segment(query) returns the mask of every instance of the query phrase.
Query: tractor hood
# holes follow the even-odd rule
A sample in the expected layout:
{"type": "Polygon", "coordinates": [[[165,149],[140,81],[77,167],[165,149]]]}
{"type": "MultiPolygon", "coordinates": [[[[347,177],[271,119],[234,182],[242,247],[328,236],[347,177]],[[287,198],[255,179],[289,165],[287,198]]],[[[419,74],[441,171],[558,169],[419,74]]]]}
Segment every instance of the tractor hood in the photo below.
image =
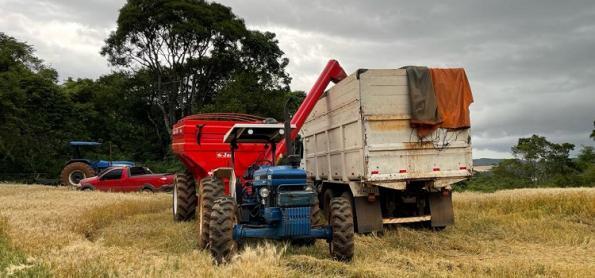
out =
{"type": "Polygon", "coordinates": [[[263,167],[258,170],[254,171],[254,185],[271,185],[275,186],[285,184],[306,184],[306,172],[302,169],[294,168],[290,166],[274,166],[272,167],[263,167]]]}
{"type": "Polygon", "coordinates": [[[135,164],[134,162],[126,161],[111,161],[100,160],[95,164],[97,168],[105,168],[115,166],[135,166],[135,164]]]}

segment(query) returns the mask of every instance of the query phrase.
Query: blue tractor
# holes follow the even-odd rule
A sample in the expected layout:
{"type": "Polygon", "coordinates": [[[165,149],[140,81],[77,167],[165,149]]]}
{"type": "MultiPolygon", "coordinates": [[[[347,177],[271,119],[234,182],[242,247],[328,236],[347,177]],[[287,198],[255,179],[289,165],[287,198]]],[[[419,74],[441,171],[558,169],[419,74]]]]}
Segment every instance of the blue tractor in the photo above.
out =
{"type": "MultiPolygon", "coordinates": [[[[103,143],[86,141],[72,141],[68,143],[72,150],[72,157],[64,166],[60,174],[60,184],[68,186],[75,186],[79,184],[82,179],[94,176],[106,168],[114,166],[134,166],[135,162],[125,161],[116,161],[96,160],[85,158],[84,159],[81,150],[87,148],[97,148],[103,143]]],[[[111,156],[111,149],[110,151],[110,158],[111,156]]]]}
{"type": "Polygon", "coordinates": [[[200,187],[201,201],[204,205],[199,204],[200,230],[201,236],[209,235],[204,244],[210,251],[217,263],[227,262],[246,238],[258,238],[287,240],[294,244],[303,245],[314,244],[316,239],[323,239],[328,242],[331,256],[337,260],[348,261],[352,259],[354,251],[354,227],[351,204],[347,199],[341,197],[333,198],[330,203],[329,215],[325,216],[329,222],[323,222],[320,211],[317,190],[312,183],[307,182],[305,170],[299,168],[299,156],[291,155],[285,157],[288,165],[276,166],[273,155],[272,160],[262,160],[251,165],[241,178],[237,177],[234,172],[236,155],[241,155],[242,149],[237,146],[242,143],[268,144],[274,154],[276,145],[290,129],[282,124],[235,124],[224,137],[224,141],[230,144],[231,167],[217,168],[207,178],[202,181],[200,187]],[[229,180],[228,193],[223,194],[223,180],[229,180]],[[215,201],[210,209],[205,206],[211,197],[215,201]],[[209,220],[202,211],[206,209],[210,210],[209,220]]]}

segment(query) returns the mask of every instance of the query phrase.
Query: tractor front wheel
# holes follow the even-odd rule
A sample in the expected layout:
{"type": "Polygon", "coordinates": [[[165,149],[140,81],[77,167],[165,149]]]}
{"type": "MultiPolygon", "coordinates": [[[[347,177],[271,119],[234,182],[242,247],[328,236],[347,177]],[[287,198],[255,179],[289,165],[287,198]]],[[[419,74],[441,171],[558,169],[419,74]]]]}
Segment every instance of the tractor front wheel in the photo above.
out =
{"type": "Polygon", "coordinates": [[[197,203],[196,189],[195,182],[193,176],[190,172],[186,172],[183,174],[177,174],[174,183],[173,194],[173,215],[175,221],[187,221],[195,219],[195,214],[197,203]]]}
{"type": "Polygon", "coordinates": [[[332,239],[329,245],[330,253],[332,257],[340,261],[351,261],[354,253],[354,225],[351,205],[349,201],[342,197],[332,198],[330,202],[330,216],[329,223],[332,229],[332,239]]]}
{"type": "Polygon", "coordinates": [[[199,237],[199,248],[205,248],[208,246],[210,229],[209,228],[213,205],[218,198],[224,196],[224,185],[221,179],[211,176],[204,178],[200,181],[199,192],[199,198],[198,207],[199,211],[198,215],[199,219],[198,227],[199,237]]]}
{"type": "Polygon", "coordinates": [[[233,198],[229,197],[222,197],[217,199],[212,209],[212,213],[210,219],[209,247],[212,255],[216,263],[219,264],[229,262],[234,253],[237,251],[238,246],[237,242],[233,239],[233,230],[234,226],[237,222],[236,211],[236,204],[233,198]]]}
{"type": "Polygon", "coordinates": [[[83,162],[74,162],[65,166],[62,170],[60,176],[60,180],[62,185],[69,186],[75,186],[79,185],[82,179],[91,177],[96,175],[95,170],[89,165],[83,162]]]}

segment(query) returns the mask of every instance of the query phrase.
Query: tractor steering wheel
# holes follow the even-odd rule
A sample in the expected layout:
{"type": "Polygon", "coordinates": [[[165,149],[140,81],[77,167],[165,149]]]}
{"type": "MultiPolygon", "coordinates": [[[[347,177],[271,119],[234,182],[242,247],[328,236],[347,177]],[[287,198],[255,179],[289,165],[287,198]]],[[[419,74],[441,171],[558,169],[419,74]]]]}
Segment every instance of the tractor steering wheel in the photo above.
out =
{"type": "Polygon", "coordinates": [[[274,166],[272,161],[267,159],[263,159],[261,160],[257,160],[254,164],[254,165],[263,166],[274,166]]]}

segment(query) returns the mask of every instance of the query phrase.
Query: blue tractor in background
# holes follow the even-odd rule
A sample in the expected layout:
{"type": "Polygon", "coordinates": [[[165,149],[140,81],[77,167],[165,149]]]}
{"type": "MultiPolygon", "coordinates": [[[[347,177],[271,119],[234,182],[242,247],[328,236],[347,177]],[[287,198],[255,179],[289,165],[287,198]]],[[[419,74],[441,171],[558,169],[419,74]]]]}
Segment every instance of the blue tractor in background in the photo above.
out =
{"type": "MultiPolygon", "coordinates": [[[[83,157],[81,150],[87,148],[96,148],[103,144],[99,142],[83,141],[72,141],[68,143],[72,150],[72,157],[65,165],[62,170],[60,176],[60,184],[68,186],[74,186],[79,184],[82,179],[94,176],[106,168],[114,166],[135,166],[135,162],[125,161],[117,161],[95,160],[83,157]]],[[[110,158],[111,156],[111,147],[110,149],[110,158]]]]}

